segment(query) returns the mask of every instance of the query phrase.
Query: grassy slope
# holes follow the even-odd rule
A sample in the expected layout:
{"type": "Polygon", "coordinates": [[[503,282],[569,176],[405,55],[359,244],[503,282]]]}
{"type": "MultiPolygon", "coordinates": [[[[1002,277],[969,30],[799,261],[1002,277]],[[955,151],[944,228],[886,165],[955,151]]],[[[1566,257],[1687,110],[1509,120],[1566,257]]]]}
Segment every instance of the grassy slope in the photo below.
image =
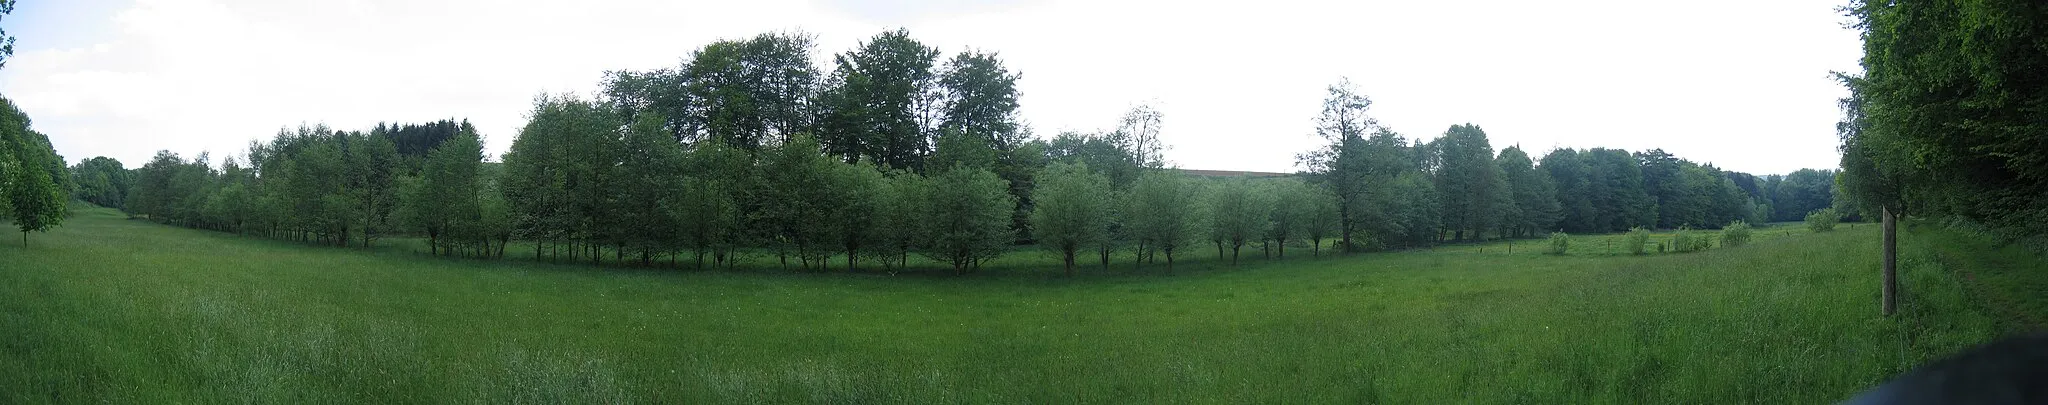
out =
{"type": "Polygon", "coordinates": [[[1822,234],[1768,230],[1751,246],[1694,254],[1635,257],[1588,254],[1561,257],[1533,254],[1538,242],[1519,242],[1514,253],[1473,245],[1335,259],[1248,260],[1239,270],[1215,271],[1216,263],[1190,263],[1180,274],[1096,274],[1066,280],[1037,253],[1005,262],[1048,271],[960,278],[623,270],[532,263],[436,259],[393,249],[369,252],[297,245],[127,221],[108,210],[91,210],[24,247],[0,243],[0,371],[0,403],[45,401],[334,403],[517,402],[1240,402],[1745,402],[1804,403],[1840,400],[1916,363],[1992,338],[2003,323],[1965,297],[1968,284],[1942,270],[1956,256],[1905,238],[1909,313],[1894,321],[1876,315],[1876,226],[1822,234]]]}

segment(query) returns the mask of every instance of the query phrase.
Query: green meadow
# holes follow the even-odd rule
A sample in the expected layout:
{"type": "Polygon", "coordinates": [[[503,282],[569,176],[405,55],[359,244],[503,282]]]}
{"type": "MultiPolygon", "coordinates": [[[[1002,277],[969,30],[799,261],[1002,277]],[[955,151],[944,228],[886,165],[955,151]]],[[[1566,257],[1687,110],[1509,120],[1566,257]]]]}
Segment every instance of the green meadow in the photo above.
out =
{"type": "Polygon", "coordinates": [[[2041,283],[2039,258],[1978,236],[1917,223],[1902,230],[1903,312],[1889,319],[1878,314],[1878,226],[1860,225],[1817,234],[1791,224],[1759,228],[1751,245],[1682,254],[1626,255],[1616,235],[1577,236],[1568,256],[1541,255],[1542,240],[1443,246],[1434,249],[1312,258],[1304,247],[1290,248],[1286,259],[1264,259],[1250,248],[1236,267],[1199,246],[1183,253],[1173,273],[1158,265],[1133,270],[1128,257],[1066,278],[1051,255],[1034,250],[1014,251],[976,274],[803,272],[775,269],[762,257],[740,270],[686,271],[429,257],[402,239],[371,249],[322,247],[152,224],[105,209],[81,209],[63,227],[0,247],[0,371],[0,402],[223,403],[1490,403],[1809,403],[1840,401],[1916,365],[2011,332],[2035,328],[2048,308],[2030,295],[2041,283]]]}

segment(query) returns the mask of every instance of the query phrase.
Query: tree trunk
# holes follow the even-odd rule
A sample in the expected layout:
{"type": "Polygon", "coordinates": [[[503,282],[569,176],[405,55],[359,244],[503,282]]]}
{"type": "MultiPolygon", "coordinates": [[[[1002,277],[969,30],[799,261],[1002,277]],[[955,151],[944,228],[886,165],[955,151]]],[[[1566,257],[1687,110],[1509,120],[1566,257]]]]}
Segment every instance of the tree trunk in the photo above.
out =
{"type": "Polygon", "coordinates": [[[1342,247],[1343,251],[1348,253],[1352,248],[1351,237],[1352,233],[1350,215],[1348,207],[1340,205],[1340,226],[1342,247]]]}
{"type": "Polygon", "coordinates": [[[1141,270],[1143,264],[1145,249],[1145,243],[1141,241],[1136,247],[1133,253],[1134,255],[1134,270],[1141,270]]]}
{"type": "Polygon", "coordinates": [[[1230,258],[1231,262],[1231,266],[1236,266],[1238,262],[1239,254],[1242,244],[1236,244],[1232,246],[1230,258]]]}
{"type": "Polygon", "coordinates": [[[1886,316],[1893,315],[1896,311],[1897,280],[1896,271],[1896,220],[1897,214],[1888,207],[1882,210],[1882,271],[1883,275],[1882,298],[1882,314],[1886,316]]]}
{"type": "Polygon", "coordinates": [[[1276,241],[1277,249],[1277,257],[1284,260],[1285,246],[1285,239],[1281,239],[1276,241]]]}
{"type": "Polygon", "coordinates": [[[1166,270],[1169,274],[1173,272],[1173,266],[1174,262],[1173,251],[1172,249],[1167,249],[1164,251],[1167,261],[1167,265],[1166,270]]]}
{"type": "Polygon", "coordinates": [[[1069,247],[1064,249],[1064,263],[1067,276],[1072,277],[1074,274],[1074,268],[1075,248],[1069,247]]]}

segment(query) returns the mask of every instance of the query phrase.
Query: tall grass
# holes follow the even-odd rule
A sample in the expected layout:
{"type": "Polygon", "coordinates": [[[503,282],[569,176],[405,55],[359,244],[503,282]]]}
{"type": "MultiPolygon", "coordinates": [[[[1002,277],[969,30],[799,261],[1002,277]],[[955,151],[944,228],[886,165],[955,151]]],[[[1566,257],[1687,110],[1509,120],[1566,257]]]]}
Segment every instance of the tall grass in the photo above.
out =
{"type": "Polygon", "coordinates": [[[21,246],[0,243],[0,371],[0,402],[219,403],[619,402],[1202,403],[1477,403],[1832,402],[1846,398],[1922,361],[1989,339],[2001,329],[1952,274],[1953,256],[1908,236],[1905,314],[1891,320],[1877,315],[1875,226],[1821,234],[1762,232],[1751,248],[1678,255],[1623,256],[1604,234],[1574,240],[1570,257],[1476,245],[1334,258],[1249,261],[1236,270],[1201,261],[1168,273],[1120,268],[1069,278],[1049,256],[1006,259],[1011,266],[970,277],[663,271],[433,258],[396,250],[360,252],[164,227],[97,211],[21,246]]]}

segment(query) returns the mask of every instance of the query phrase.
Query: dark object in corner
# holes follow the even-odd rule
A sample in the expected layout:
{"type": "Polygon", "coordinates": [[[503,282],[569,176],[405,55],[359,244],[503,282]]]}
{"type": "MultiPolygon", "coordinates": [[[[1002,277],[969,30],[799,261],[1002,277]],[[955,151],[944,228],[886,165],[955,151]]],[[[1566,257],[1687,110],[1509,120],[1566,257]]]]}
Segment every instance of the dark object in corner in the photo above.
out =
{"type": "Polygon", "coordinates": [[[2048,334],[2008,339],[1978,347],[1946,359],[1927,364],[1845,402],[1849,405],[1963,404],[2048,404],[2048,334]]]}

